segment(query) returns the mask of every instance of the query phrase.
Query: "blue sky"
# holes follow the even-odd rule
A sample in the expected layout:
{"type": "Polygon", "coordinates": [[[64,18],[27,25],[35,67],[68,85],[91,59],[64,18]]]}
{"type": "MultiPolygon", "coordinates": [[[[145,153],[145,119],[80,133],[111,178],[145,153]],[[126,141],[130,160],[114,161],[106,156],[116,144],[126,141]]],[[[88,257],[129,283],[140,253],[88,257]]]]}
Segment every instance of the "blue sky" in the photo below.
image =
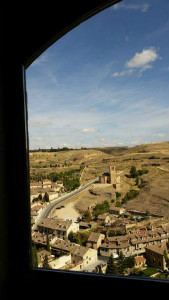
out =
{"type": "Polygon", "coordinates": [[[140,144],[165,141],[169,140],[169,17],[169,0],[125,0],[120,3],[108,8],[82,23],[60,39],[41,55],[26,71],[28,99],[29,149],[41,148],[70,147],[76,148],[87,147],[120,146],[132,146],[140,144]]]}

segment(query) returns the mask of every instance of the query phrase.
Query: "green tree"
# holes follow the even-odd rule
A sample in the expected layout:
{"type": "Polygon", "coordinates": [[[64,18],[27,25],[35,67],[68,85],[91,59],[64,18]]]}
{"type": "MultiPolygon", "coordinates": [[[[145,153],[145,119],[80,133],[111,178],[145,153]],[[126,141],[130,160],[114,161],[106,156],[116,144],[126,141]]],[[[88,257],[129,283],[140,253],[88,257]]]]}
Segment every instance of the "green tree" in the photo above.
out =
{"type": "Polygon", "coordinates": [[[137,176],[137,171],[135,166],[131,166],[130,173],[131,177],[134,178],[137,176]]]}
{"type": "Polygon", "coordinates": [[[45,269],[50,268],[48,261],[48,257],[46,254],[43,262],[42,267],[43,268],[47,268],[45,269]]]}
{"type": "Polygon", "coordinates": [[[134,256],[130,256],[125,258],[125,262],[124,263],[126,268],[134,268],[135,264],[135,260],[134,256]]]}
{"type": "Polygon", "coordinates": [[[121,195],[121,193],[117,192],[115,192],[116,196],[116,198],[119,198],[121,195]]]}
{"type": "Polygon", "coordinates": [[[85,221],[91,221],[92,219],[92,217],[89,211],[87,210],[86,210],[83,215],[85,221]]]}
{"type": "Polygon", "coordinates": [[[137,174],[136,179],[136,185],[139,185],[139,178],[137,174]]]}
{"type": "Polygon", "coordinates": [[[45,202],[49,202],[49,196],[47,192],[45,192],[43,199],[45,202]]]}
{"type": "Polygon", "coordinates": [[[124,275],[126,267],[125,262],[125,258],[122,252],[122,250],[119,255],[119,257],[117,261],[117,264],[118,274],[124,275]]]}
{"type": "Polygon", "coordinates": [[[33,246],[32,249],[32,266],[34,267],[38,267],[38,263],[37,250],[35,246],[33,246]]]}
{"type": "Polygon", "coordinates": [[[169,266],[169,258],[166,250],[165,249],[163,255],[164,253],[165,262],[166,260],[166,265],[169,266]]]}
{"type": "Polygon", "coordinates": [[[77,243],[77,238],[75,233],[72,232],[74,231],[70,231],[69,235],[68,233],[68,240],[69,238],[70,242],[75,243],[77,243]]]}
{"type": "Polygon", "coordinates": [[[42,194],[40,193],[38,196],[38,200],[40,200],[41,202],[42,198],[42,194]]]}
{"type": "Polygon", "coordinates": [[[121,207],[121,202],[119,201],[117,201],[115,206],[117,207],[121,207]]]}
{"type": "Polygon", "coordinates": [[[47,246],[46,247],[47,251],[50,251],[50,246],[49,237],[47,233],[46,240],[47,246]]]}
{"type": "Polygon", "coordinates": [[[117,268],[115,262],[115,261],[112,254],[111,254],[107,263],[106,274],[117,274],[117,268]]]}
{"type": "Polygon", "coordinates": [[[96,205],[94,209],[94,214],[96,218],[98,215],[103,214],[109,211],[110,207],[110,205],[108,201],[104,201],[104,203],[98,204],[96,205]]]}

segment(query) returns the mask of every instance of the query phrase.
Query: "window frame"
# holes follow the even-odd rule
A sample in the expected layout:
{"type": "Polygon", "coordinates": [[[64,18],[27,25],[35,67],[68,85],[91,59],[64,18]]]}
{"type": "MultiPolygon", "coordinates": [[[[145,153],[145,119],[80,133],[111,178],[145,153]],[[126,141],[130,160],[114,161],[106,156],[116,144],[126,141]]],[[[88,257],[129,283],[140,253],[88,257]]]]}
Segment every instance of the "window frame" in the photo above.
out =
{"type": "MultiPolygon", "coordinates": [[[[30,211],[29,167],[29,152],[28,129],[27,97],[26,86],[26,70],[36,58],[63,35],[83,21],[120,0],[97,0],[92,2],[88,1],[84,10],[78,11],[73,20],[68,24],[66,21],[66,15],[62,12],[64,19],[61,27],[54,35],[53,31],[45,36],[45,40],[40,40],[38,44],[34,43],[27,53],[25,41],[25,47],[20,50],[19,37],[16,43],[16,50],[11,55],[11,45],[9,39],[8,33],[4,36],[3,44],[4,48],[2,58],[2,66],[0,70],[1,95],[2,103],[0,113],[3,112],[0,119],[1,127],[3,132],[0,156],[2,160],[0,175],[0,185],[3,195],[0,210],[1,223],[0,232],[4,241],[1,254],[3,261],[1,270],[3,271],[2,282],[5,294],[12,289],[14,293],[19,293],[18,289],[21,283],[27,290],[28,294],[33,292],[35,285],[42,287],[42,291],[36,290],[38,296],[44,293],[42,282],[46,282],[47,286],[56,285],[56,281],[60,287],[63,282],[66,282],[68,292],[75,281],[77,286],[83,284],[91,286],[91,281],[94,288],[93,295],[100,294],[100,289],[96,290],[100,285],[105,288],[113,286],[118,288],[122,286],[126,289],[133,289],[133,284],[136,287],[144,287],[147,291],[150,289],[155,291],[157,288],[168,289],[168,282],[163,280],[135,278],[129,277],[86,273],[82,272],[35,268],[31,268],[31,234],[30,211]],[[12,245],[16,245],[16,241],[18,248],[13,248],[13,261],[9,261],[12,245]],[[12,197],[9,188],[9,169],[12,173],[10,185],[12,192],[12,197]],[[9,105],[9,99],[13,100],[9,105]],[[15,203],[10,200],[13,197],[15,203]],[[18,234],[16,239],[15,234],[18,234]]],[[[21,20],[18,25],[22,26],[21,20]]]]}

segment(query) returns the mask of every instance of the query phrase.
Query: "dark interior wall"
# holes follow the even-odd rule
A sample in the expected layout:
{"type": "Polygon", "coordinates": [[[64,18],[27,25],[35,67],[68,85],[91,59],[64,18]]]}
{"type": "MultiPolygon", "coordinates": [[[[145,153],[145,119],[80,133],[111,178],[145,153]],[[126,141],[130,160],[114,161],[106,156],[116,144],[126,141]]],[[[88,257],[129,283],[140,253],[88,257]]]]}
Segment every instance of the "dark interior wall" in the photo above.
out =
{"type": "MultiPolygon", "coordinates": [[[[124,288],[119,293],[125,295],[124,291],[129,288],[131,296],[131,290],[133,287],[133,281],[129,279],[125,280],[122,278],[111,278],[74,274],[59,272],[47,272],[40,270],[32,271],[30,268],[31,259],[30,252],[30,224],[29,201],[29,170],[27,136],[27,129],[25,125],[26,112],[25,97],[24,72],[23,63],[26,67],[43,51],[67,31],[82,21],[103,8],[108,6],[117,1],[99,0],[88,0],[72,1],[64,0],[66,1],[46,2],[40,2],[4,3],[1,7],[1,27],[0,39],[1,43],[0,70],[0,277],[3,296],[2,299],[10,299],[8,293],[12,291],[13,295],[23,299],[27,295],[33,297],[36,296],[43,298],[46,293],[50,297],[54,295],[58,296],[59,290],[63,291],[63,296],[76,295],[79,286],[82,293],[89,297],[89,289],[92,296],[109,296],[109,290],[113,288],[117,291],[122,284],[124,288]]],[[[134,285],[141,289],[144,287],[147,291],[151,289],[161,289],[160,285],[153,282],[146,281],[135,280],[134,285]]]]}

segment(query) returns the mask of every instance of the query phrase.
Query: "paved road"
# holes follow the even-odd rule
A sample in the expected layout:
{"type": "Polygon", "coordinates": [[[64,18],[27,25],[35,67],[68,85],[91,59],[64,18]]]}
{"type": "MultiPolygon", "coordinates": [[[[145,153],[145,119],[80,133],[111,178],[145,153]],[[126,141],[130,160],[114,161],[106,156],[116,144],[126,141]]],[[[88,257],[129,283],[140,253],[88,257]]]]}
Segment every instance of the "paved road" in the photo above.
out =
{"type": "Polygon", "coordinates": [[[33,229],[35,229],[36,231],[37,227],[36,224],[40,222],[43,218],[48,218],[50,214],[52,209],[57,205],[60,203],[61,203],[70,198],[86,189],[94,183],[98,181],[98,179],[96,179],[91,182],[81,187],[80,187],[76,190],[65,195],[61,197],[57,198],[58,199],[53,201],[45,207],[37,220],[33,227],[33,229]]]}

